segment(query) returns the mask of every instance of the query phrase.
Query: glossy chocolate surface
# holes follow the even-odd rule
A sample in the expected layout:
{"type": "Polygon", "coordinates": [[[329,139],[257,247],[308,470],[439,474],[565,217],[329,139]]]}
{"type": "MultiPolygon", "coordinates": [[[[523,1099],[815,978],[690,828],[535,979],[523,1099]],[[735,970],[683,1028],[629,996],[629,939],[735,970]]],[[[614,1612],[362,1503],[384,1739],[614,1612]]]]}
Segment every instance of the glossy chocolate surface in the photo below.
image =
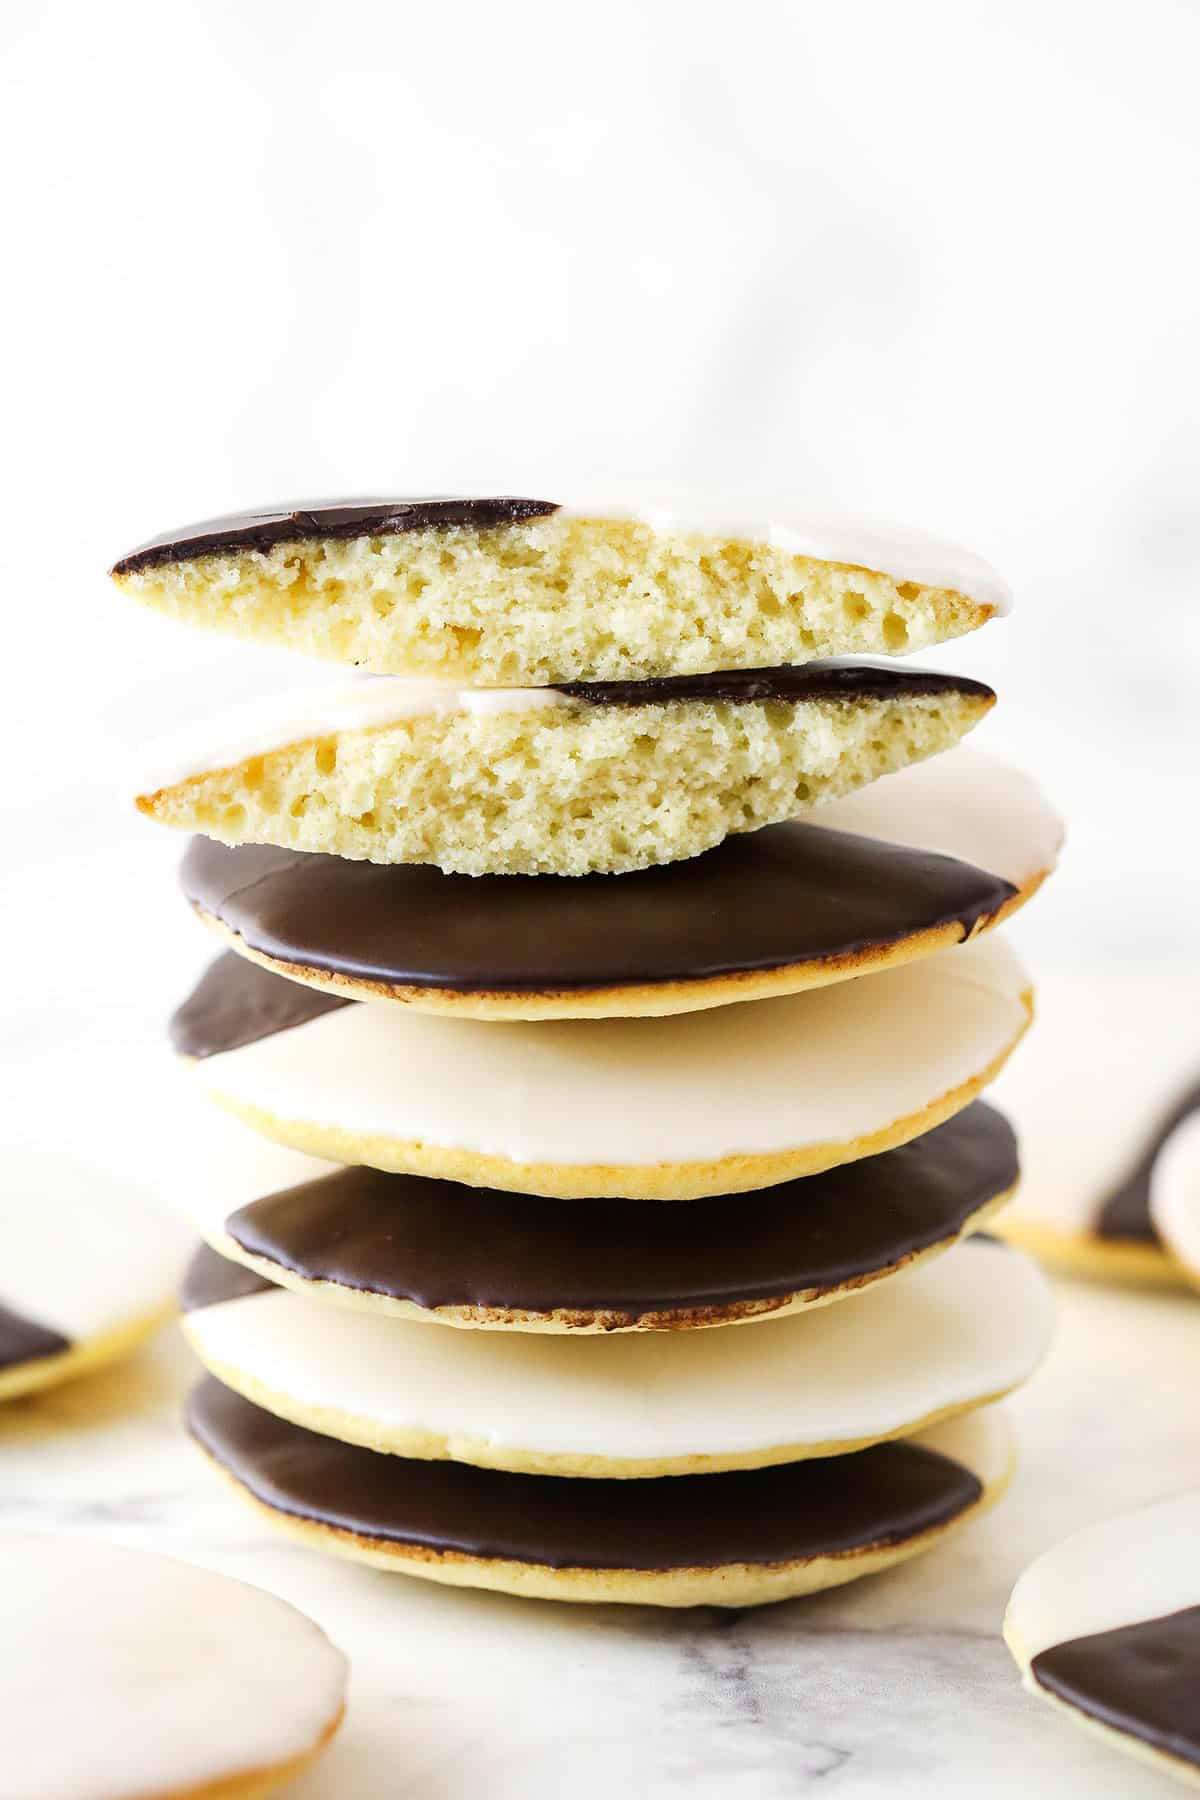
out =
{"type": "Polygon", "coordinates": [[[116,577],[142,572],[154,567],[225,552],[267,551],[280,544],[325,539],[345,540],[361,536],[396,535],[411,531],[462,526],[479,529],[545,516],[558,510],[558,503],[518,497],[478,497],[427,496],[307,502],[279,508],[239,512],[187,525],[154,537],[117,560],[110,572],[116,577]]]}
{"type": "MultiPolygon", "coordinates": [[[[864,959],[924,932],[954,926],[964,938],[1017,893],[1011,883],[957,859],[795,821],[731,837],[700,857],[619,876],[466,876],[422,866],[382,865],[266,846],[226,847],[206,838],[194,838],[182,862],[181,881],[190,903],[240,937],[247,947],[278,961],[384,988],[430,988],[468,993],[555,993],[710,980],[795,966],[864,959]]],[[[239,990],[247,1009],[260,1005],[267,1023],[269,989],[239,984],[226,958],[214,966],[189,1006],[202,1015],[239,1012],[239,990]]],[[[247,1017],[241,1042],[257,1034],[247,1017]]]]}
{"type": "MultiPolygon", "coordinates": [[[[500,1311],[616,1315],[620,1321],[712,1313],[861,1281],[957,1235],[972,1214],[1017,1181],[1016,1138],[1004,1117],[980,1101],[951,1120],[897,1150],[755,1192],[664,1206],[635,1200],[596,1199],[577,1204],[352,1166],[250,1203],[229,1216],[225,1230],[247,1252],[301,1276],[413,1302],[423,1308],[464,1307],[500,1311]]],[[[185,1309],[256,1290],[244,1269],[202,1250],[191,1267],[183,1301],[185,1309]]]]}
{"type": "Polygon", "coordinates": [[[1149,1189],[1154,1164],[1166,1140],[1182,1121],[1200,1108],[1200,1082],[1182,1094],[1163,1117],[1145,1142],[1128,1172],[1102,1203],[1095,1228],[1097,1236],[1109,1240],[1126,1240],[1154,1244],[1160,1242],[1150,1212],[1149,1189]]]}
{"type": "Polygon", "coordinates": [[[232,952],[226,952],[209,966],[193,991],[171,1017],[169,1028],[171,1045],[181,1055],[199,1059],[261,1040],[351,1003],[339,996],[324,994],[263,969],[232,952]]]}
{"type": "Polygon", "coordinates": [[[209,1378],[192,1393],[188,1427],[205,1450],[260,1502],[286,1514],[382,1543],[560,1568],[653,1570],[794,1562],[904,1541],[952,1520],[982,1496],[978,1478],[948,1457],[914,1444],[893,1441],[847,1455],[752,1471],[636,1480],[535,1476],[488,1470],[446,1461],[418,1461],[347,1445],[280,1420],[209,1378]]]}
{"type": "Polygon", "coordinates": [[[0,1304],[0,1371],[62,1353],[72,1348],[71,1340],[56,1331],[0,1304]]]}
{"type": "Polygon", "coordinates": [[[1200,1766],[1200,1605],[1053,1646],[1034,1658],[1030,1669],[1038,1685],[1102,1724],[1193,1765],[1200,1766]]]}
{"type": "Polygon", "coordinates": [[[733,703],[776,701],[787,703],[821,699],[851,702],[874,699],[886,700],[951,694],[995,702],[995,691],[976,680],[895,663],[829,660],[798,665],[652,678],[638,681],[556,683],[557,691],[594,705],[635,706],[686,700],[733,703]]]}

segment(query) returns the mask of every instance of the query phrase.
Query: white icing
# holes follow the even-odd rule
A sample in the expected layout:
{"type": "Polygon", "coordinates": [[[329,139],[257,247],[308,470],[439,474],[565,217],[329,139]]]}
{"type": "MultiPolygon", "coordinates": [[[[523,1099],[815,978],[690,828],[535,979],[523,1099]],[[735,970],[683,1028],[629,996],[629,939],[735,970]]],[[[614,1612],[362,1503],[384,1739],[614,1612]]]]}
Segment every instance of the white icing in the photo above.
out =
{"type": "Polygon", "coordinates": [[[402,676],[355,677],[309,689],[286,691],[238,706],[147,748],[142,757],[137,792],[152,793],[210,772],[219,771],[305,741],[346,732],[381,728],[419,717],[572,709],[582,704],[553,688],[475,688],[447,680],[402,676]]]}
{"type": "Polygon", "coordinates": [[[1013,1591],[1005,1617],[1005,1634],[1016,1657],[1026,1671],[1034,1657],[1054,1645],[1174,1613],[1200,1603],[1200,1491],[1193,1491],[1099,1523],[1076,1533],[1041,1556],[1024,1571],[1013,1591]]]}
{"type": "Polygon", "coordinates": [[[196,1079],[210,1092],[291,1122],[525,1162],[559,1165],[684,1163],[852,1141],[916,1114],[985,1070],[1016,1039],[1025,1017],[1021,996],[1029,981],[1014,952],[997,933],[919,962],[798,995],[664,1018],[520,1022],[467,1020],[367,1001],[195,1064],[196,1079]]]}
{"type": "Polygon", "coordinates": [[[0,1535],[0,1585],[5,1625],[0,1635],[0,1690],[3,1694],[3,1792],[7,1800],[136,1800],[216,1784],[302,1755],[313,1749],[344,1703],[347,1662],[315,1624],[288,1604],[256,1588],[177,1561],[74,1537],[7,1531],[0,1535]]]}
{"type": "Polygon", "coordinates": [[[429,1431],[453,1439],[478,1438],[499,1449],[640,1459],[749,1452],[776,1446],[871,1440],[900,1432],[946,1407],[977,1401],[1025,1380],[1047,1347],[1053,1313],[1046,1281],[1030,1261],[999,1245],[967,1242],[941,1257],[831,1307],[733,1330],[585,1338],[458,1332],[412,1321],[338,1309],[280,1289],[206,1306],[188,1315],[188,1332],[203,1361],[261,1383],[292,1413],[331,1408],[356,1420],[358,1431],[429,1431]]]}
{"type": "Polygon", "coordinates": [[[1084,972],[1051,974],[1038,984],[1037,1022],[1020,1054],[998,1082],[994,1097],[1013,1117],[1021,1144],[1022,1180],[1010,1217],[1070,1233],[1088,1233],[1105,1196],[1125,1175],[1177,1093],[1200,1078],[1200,1024],[1177,965],[1139,962],[1125,967],[1110,961],[1084,972]]]}
{"type": "Polygon", "coordinates": [[[1182,1122],[1166,1141],[1154,1165],[1150,1187],[1150,1207],[1155,1226],[1166,1243],[1192,1272],[1200,1279],[1200,1112],[1182,1122]]]}
{"type": "Polygon", "coordinates": [[[77,1342],[105,1334],[170,1303],[186,1253],[187,1240],[179,1227],[165,1217],[145,1189],[136,1164],[124,1168],[84,1160],[46,1146],[12,1145],[5,1152],[0,1200],[0,1304],[77,1342]]]}
{"type": "Polygon", "coordinates": [[[1000,759],[973,749],[958,748],[879,779],[845,797],[798,815],[814,824],[955,857],[1004,878],[1019,887],[1055,865],[1064,838],[1063,822],[1032,777],[1000,759]]]}
{"type": "Polygon", "coordinates": [[[1003,614],[1011,609],[1011,591],[998,572],[980,557],[958,545],[915,528],[803,506],[790,501],[742,503],[694,495],[628,500],[599,496],[559,508],[559,517],[630,520],[665,535],[696,534],[764,544],[791,554],[870,570],[893,578],[956,591],[1003,614]]]}

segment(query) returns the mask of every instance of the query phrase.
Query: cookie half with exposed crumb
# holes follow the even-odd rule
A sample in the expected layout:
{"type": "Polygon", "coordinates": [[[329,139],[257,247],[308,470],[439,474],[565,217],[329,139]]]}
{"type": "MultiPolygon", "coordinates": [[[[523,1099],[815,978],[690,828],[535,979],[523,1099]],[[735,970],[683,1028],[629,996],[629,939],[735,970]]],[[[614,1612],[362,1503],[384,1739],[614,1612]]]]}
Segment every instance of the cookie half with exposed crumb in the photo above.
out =
{"type": "Polygon", "coordinates": [[[399,677],[357,682],[263,708],[214,728],[200,746],[165,753],[137,805],[160,822],[235,844],[254,842],[384,864],[434,864],[447,872],[477,875],[622,873],[693,857],[735,834],[774,824],[953,746],[995,704],[992,690],[964,677],[871,664],[817,664],[642,683],[531,689],[467,689],[399,677]]]}
{"type": "Polygon", "coordinates": [[[955,1419],[909,1440],[881,1444],[851,1455],[748,1471],[634,1481],[574,1481],[385,1455],[319,1435],[267,1412],[209,1378],[194,1391],[187,1413],[190,1433],[212,1463],[246,1499],[301,1544],[374,1567],[448,1584],[565,1601],[737,1607],[764,1603],[828,1588],[874,1573],[935,1546],[949,1532],[985,1511],[1004,1493],[1014,1462],[1012,1438],[999,1408],[955,1419]]]}
{"type": "Polygon", "coordinates": [[[379,673],[422,673],[487,684],[543,684],[566,680],[623,680],[785,664],[845,654],[904,654],[961,635],[1008,608],[1008,589],[991,567],[961,548],[912,530],[814,514],[792,507],[739,510],[692,501],[680,507],[566,506],[534,498],[357,499],[235,514],[165,533],[121,558],[111,574],[131,596],[187,623],[282,645],[379,673]]]}

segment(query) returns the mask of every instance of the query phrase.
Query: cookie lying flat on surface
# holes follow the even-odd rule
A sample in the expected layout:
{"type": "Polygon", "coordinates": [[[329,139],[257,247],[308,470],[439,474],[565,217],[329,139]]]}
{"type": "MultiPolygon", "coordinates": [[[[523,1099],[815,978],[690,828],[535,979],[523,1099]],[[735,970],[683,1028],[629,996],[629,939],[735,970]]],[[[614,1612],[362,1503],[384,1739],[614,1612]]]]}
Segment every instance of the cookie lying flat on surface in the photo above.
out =
{"type": "Polygon", "coordinates": [[[1003,1493],[1013,1466],[1012,1440],[997,1408],[936,1427],[914,1440],[884,1444],[848,1456],[751,1471],[647,1481],[568,1481],[382,1455],[289,1425],[208,1378],[193,1394],[187,1421],[198,1444],[237,1488],[299,1542],[377,1567],[445,1583],[567,1601],[608,1601],[673,1606],[758,1604],[831,1587],[890,1566],[937,1544],[948,1531],[985,1511],[1003,1493]]]}
{"type": "Polygon", "coordinates": [[[542,499],[426,498],[334,502],[231,515],[165,534],[122,558],[111,572],[124,592],[186,622],[290,647],[381,673],[427,673],[492,684],[541,684],[566,680],[620,680],[790,663],[839,654],[899,654],[958,636],[1008,608],[1008,590],[992,568],[963,550],[917,532],[781,509],[736,513],[695,501],[678,508],[566,507],[542,499]]]}
{"type": "Polygon", "coordinates": [[[6,1153],[0,1204],[0,1401],[41,1389],[95,1369],[131,1351],[169,1316],[185,1247],[178,1230],[164,1221],[146,1196],[104,1168],[47,1150],[10,1147],[6,1153]]]}
{"type": "Polygon", "coordinates": [[[4,1693],[3,1791],[7,1800],[209,1800],[247,1800],[274,1792],[318,1756],[339,1725],[344,1707],[347,1661],[313,1622],[278,1598],[252,1586],[178,1561],[71,1536],[7,1531],[0,1533],[0,1588],[4,1595],[4,1630],[0,1637],[0,1682],[4,1693]]]}
{"type": "Polygon", "coordinates": [[[1187,1493],[1085,1529],[1044,1554],[1026,1570],[1013,1590],[1003,1631],[1028,1688],[1110,1743],[1191,1782],[1200,1782],[1200,1493],[1187,1493]]]}
{"type": "Polygon", "coordinates": [[[1032,1005],[1027,975],[998,933],[933,957],[809,993],[671,1018],[481,1022],[373,1004],[342,1003],[229,955],[218,960],[172,1023],[175,1048],[198,1061],[195,1078],[212,1096],[269,1137],[332,1160],[522,1192],[581,1198],[688,1199],[761,1187],[881,1152],[921,1134],[961,1110],[994,1075],[1028,1025],[1032,1005]]]}
{"type": "Polygon", "coordinates": [[[402,677],[358,680],[302,696],[286,695],[213,727],[156,760],[137,805],[160,822],[232,843],[262,843],[384,864],[427,864],[467,875],[620,873],[695,856],[734,834],[770,825],[954,745],[995,703],[992,690],[964,678],[881,664],[822,664],[618,686],[475,690],[402,677]]]}
{"type": "Polygon", "coordinates": [[[448,876],[430,868],[379,865],[264,846],[226,847],[202,836],[192,841],[180,870],[184,891],[201,918],[253,961],[336,995],[396,999],[407,1005],[480,1018],[657,1016],[803,990],[931,953],[1006,918],[1034,893],[1057,859],[1062,825],[1032,780],[989,757],[961,750],[894,774],[799,821],[736,836],[701,857],[612,880],[582,876],[568,889],[537,877],[448,876]]]}
{"type": "MultiPolygon", "coordinates": [[[[358,1309],[465,1327],[573,1333],[689,1329],[758,1319],[835,1301],[942,1250],[989,1218],[1018,1180],[1015,1137],[1003,1117],[979,1101],[928,1135],[882,1155],[749,1195],[695,1201],[685,1209],[616,1199],[568,1209],[559,1202],[360,1168],[343,1169],[239,1203],[245,1180],[232,1193],[218,1175],[201,1191],[188,1174],[193,1221],[213,1249],[298,1292],[358,1309]]],[[[217,1115],[205,1135],[228,1132],[271,1154],[292,1156],[217,1115]]]]}
{"type": "Polygon", "coordinates": [[[1174,962],[1140,963],[1123,968],[1110,962],[1079,974],[1053,976],[1039,992],[1039,1025],[1024,1055],[1002,1079],[998,1093],[1015,1119],[1022,1147],[1023,1178],[1019,1195],[998,1226],[1004,1236],[1068,1272],[1093,1278],[1159,1284],[1180,1283],[1181,1267],[1160,1241],[1150,1214],[1150,1180],[1159,1151],[1177,1123],[1200,1104],[1200,1033],[1187,998],[1194,969],[1174,962]]]}
{"type": "Polygon", "coordinates": [[[1152,1222],[1164,1244],[1172,1251],[1193,1281],[1200,1283],[1200,1089],[1200,1085],[1191,1096],[1195,1105],[1166,1137],[1153,1166],[1149,1182],[1149,1205],[1152,1222]]]}
{"type": "Polygon", "coordinates": [[[1033,1263],[993,1241],[969,1240],[942,1256],[833,1306],[766,1322],[756,1329],[626,1334],[604,1338],[458,1331],[316,1304],[202,1248],[192,1260],[181,1298],[186,1336],[209,1373],[250,1400],[298,1425],[377,1451],[558,1476],[642,1478],[756,1467],[836,1454],[912,1432],[1005,1394],[1029,1376],[1047,1347],[1052,1311],[1046,1281],[1033,1263]]]}

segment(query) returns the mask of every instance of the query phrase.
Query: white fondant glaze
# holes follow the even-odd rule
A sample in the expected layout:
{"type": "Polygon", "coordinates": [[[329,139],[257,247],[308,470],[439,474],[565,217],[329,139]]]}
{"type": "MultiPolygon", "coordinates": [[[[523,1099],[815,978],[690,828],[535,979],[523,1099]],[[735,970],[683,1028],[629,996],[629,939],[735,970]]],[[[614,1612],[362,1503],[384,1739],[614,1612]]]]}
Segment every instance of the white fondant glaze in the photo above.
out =
{"type": "Polygon", "coordinates": [[[175,1560],[71,1536],[9,1531],[0,1534],[0,1589],[4,1597],[4,1629],[0,1636],[0,1690],[3,1694],[3,1792],[7,1800],[138,1800],[220,1782],[298,1757],[313,1749],[341,1711],[348,1662],[309,1618],[263,1590],[175,1560]]]}
{"type": "Polygon", "coordinates": [[[926,960],[795,996],[664,1018],[511,1022],[466,1020],[370,1002],[344,1008],[282,1033],[196,1063],[196,1077],[207,1091],[288,1121],[551,1166],[684,1163],[857,1140],[917,1113],[979,1074],[1012,1043],[1022,1026],[1028,978],[1013,950],[995,933],[926,960]]]}
{"type": "Polygon", "coordinates": [[[967,1242],[945,1255],[832,1307],[739,1330],[549,1339],[531,1334],[482,1334],[430,1328],[427,1324],[336,1309],[286,1290],[255,1294],[199,1309],[187,1316],[188,1332],[203,1361],[218,1370],[237,1371],[296,1410],[332,1409],[370,1427],[481,1440],[502,1450],[646,1460],[875,1439],[901,1432],[937,1412],[1007,1390],[1027,1378],[1048,1346],[1053,1308],[1045,1279],[1030,1261],[1001,1245],[967,1242]]]}
{"type": "Polygon", "coordinates": [[[139,1168],[119,1169],[41,1147],[15,1145],[6,1150],[0,1192],[0,1304],[77,1342],[106,1334],[170,1303],[185,1258],[187,1238],[153,1203],[139,1168]]]}
{"type": "Polygon", "coordinates": [[[1037,1023],[1021,1053],[998,1080],[994,1098],[1013,1118],[1021,1144],[1022,1182],[1009,1216],[1070,1234],[1089,1234],[1105,1197],[1124,1177],[1177,1095],[1200,1078],[1200,1022],[1176,964],[1118,964],[1110,961],[1088,970],[1038,978],[1037,1023]]]}
{"type": "Polygon", "coordinates": [[[1035,1560],[1022,1574],[1011,1595],[1005,1618],[1005,1635],[1019,1663],[1027,1672],[1032,1659],[1051,1646],[1167,1615],[1200,1604],[1200,1492],[1192,1491],[1111,1519],[1074,1534],[1035,1560]]]}
{"type": "Polygon", "coordinates": [[[977,555],[956,544],[914,528],[784,501],[739,502],[694,495],[671,495],[656,499],[585,499],[559,508],[560,517],[626,520],[642,524],[663,535],[701,535],[764,544],[793,555],[870,570],[896,579],[951,590],[1005,615],[1011,608],[1011,590],[995,569],[977,555]]]}
{"type": "Polygon", "coordinates": [[[997,758],[973,749],[957,748],[881,778],[847,796],[797,815],[814,824],[955,857],[1021,886],[1055,866],[1063,842],[1064,824],[1036,782],[1023,771],[997,758]]]}
{"type": "Polygon", "coordinates": [[[474,688],[447,680],[402,676],[358,677],[308,689],[287,691],[238,706],[147,749],[136,791],[148,794],[301,742],[345,732],[381,728],[419,717],[576,709],[581,703],[553,688],[474,688]]]}
{"type": "Polygon", "coordinates": [[[1200,1279],[1200,1112],[1185,1120],[1166,1141],[1154,1165],[1150,1186],[1150,1205],[1152,1217],[1161,1237],[1187,1267],[1200,1279]]]}

